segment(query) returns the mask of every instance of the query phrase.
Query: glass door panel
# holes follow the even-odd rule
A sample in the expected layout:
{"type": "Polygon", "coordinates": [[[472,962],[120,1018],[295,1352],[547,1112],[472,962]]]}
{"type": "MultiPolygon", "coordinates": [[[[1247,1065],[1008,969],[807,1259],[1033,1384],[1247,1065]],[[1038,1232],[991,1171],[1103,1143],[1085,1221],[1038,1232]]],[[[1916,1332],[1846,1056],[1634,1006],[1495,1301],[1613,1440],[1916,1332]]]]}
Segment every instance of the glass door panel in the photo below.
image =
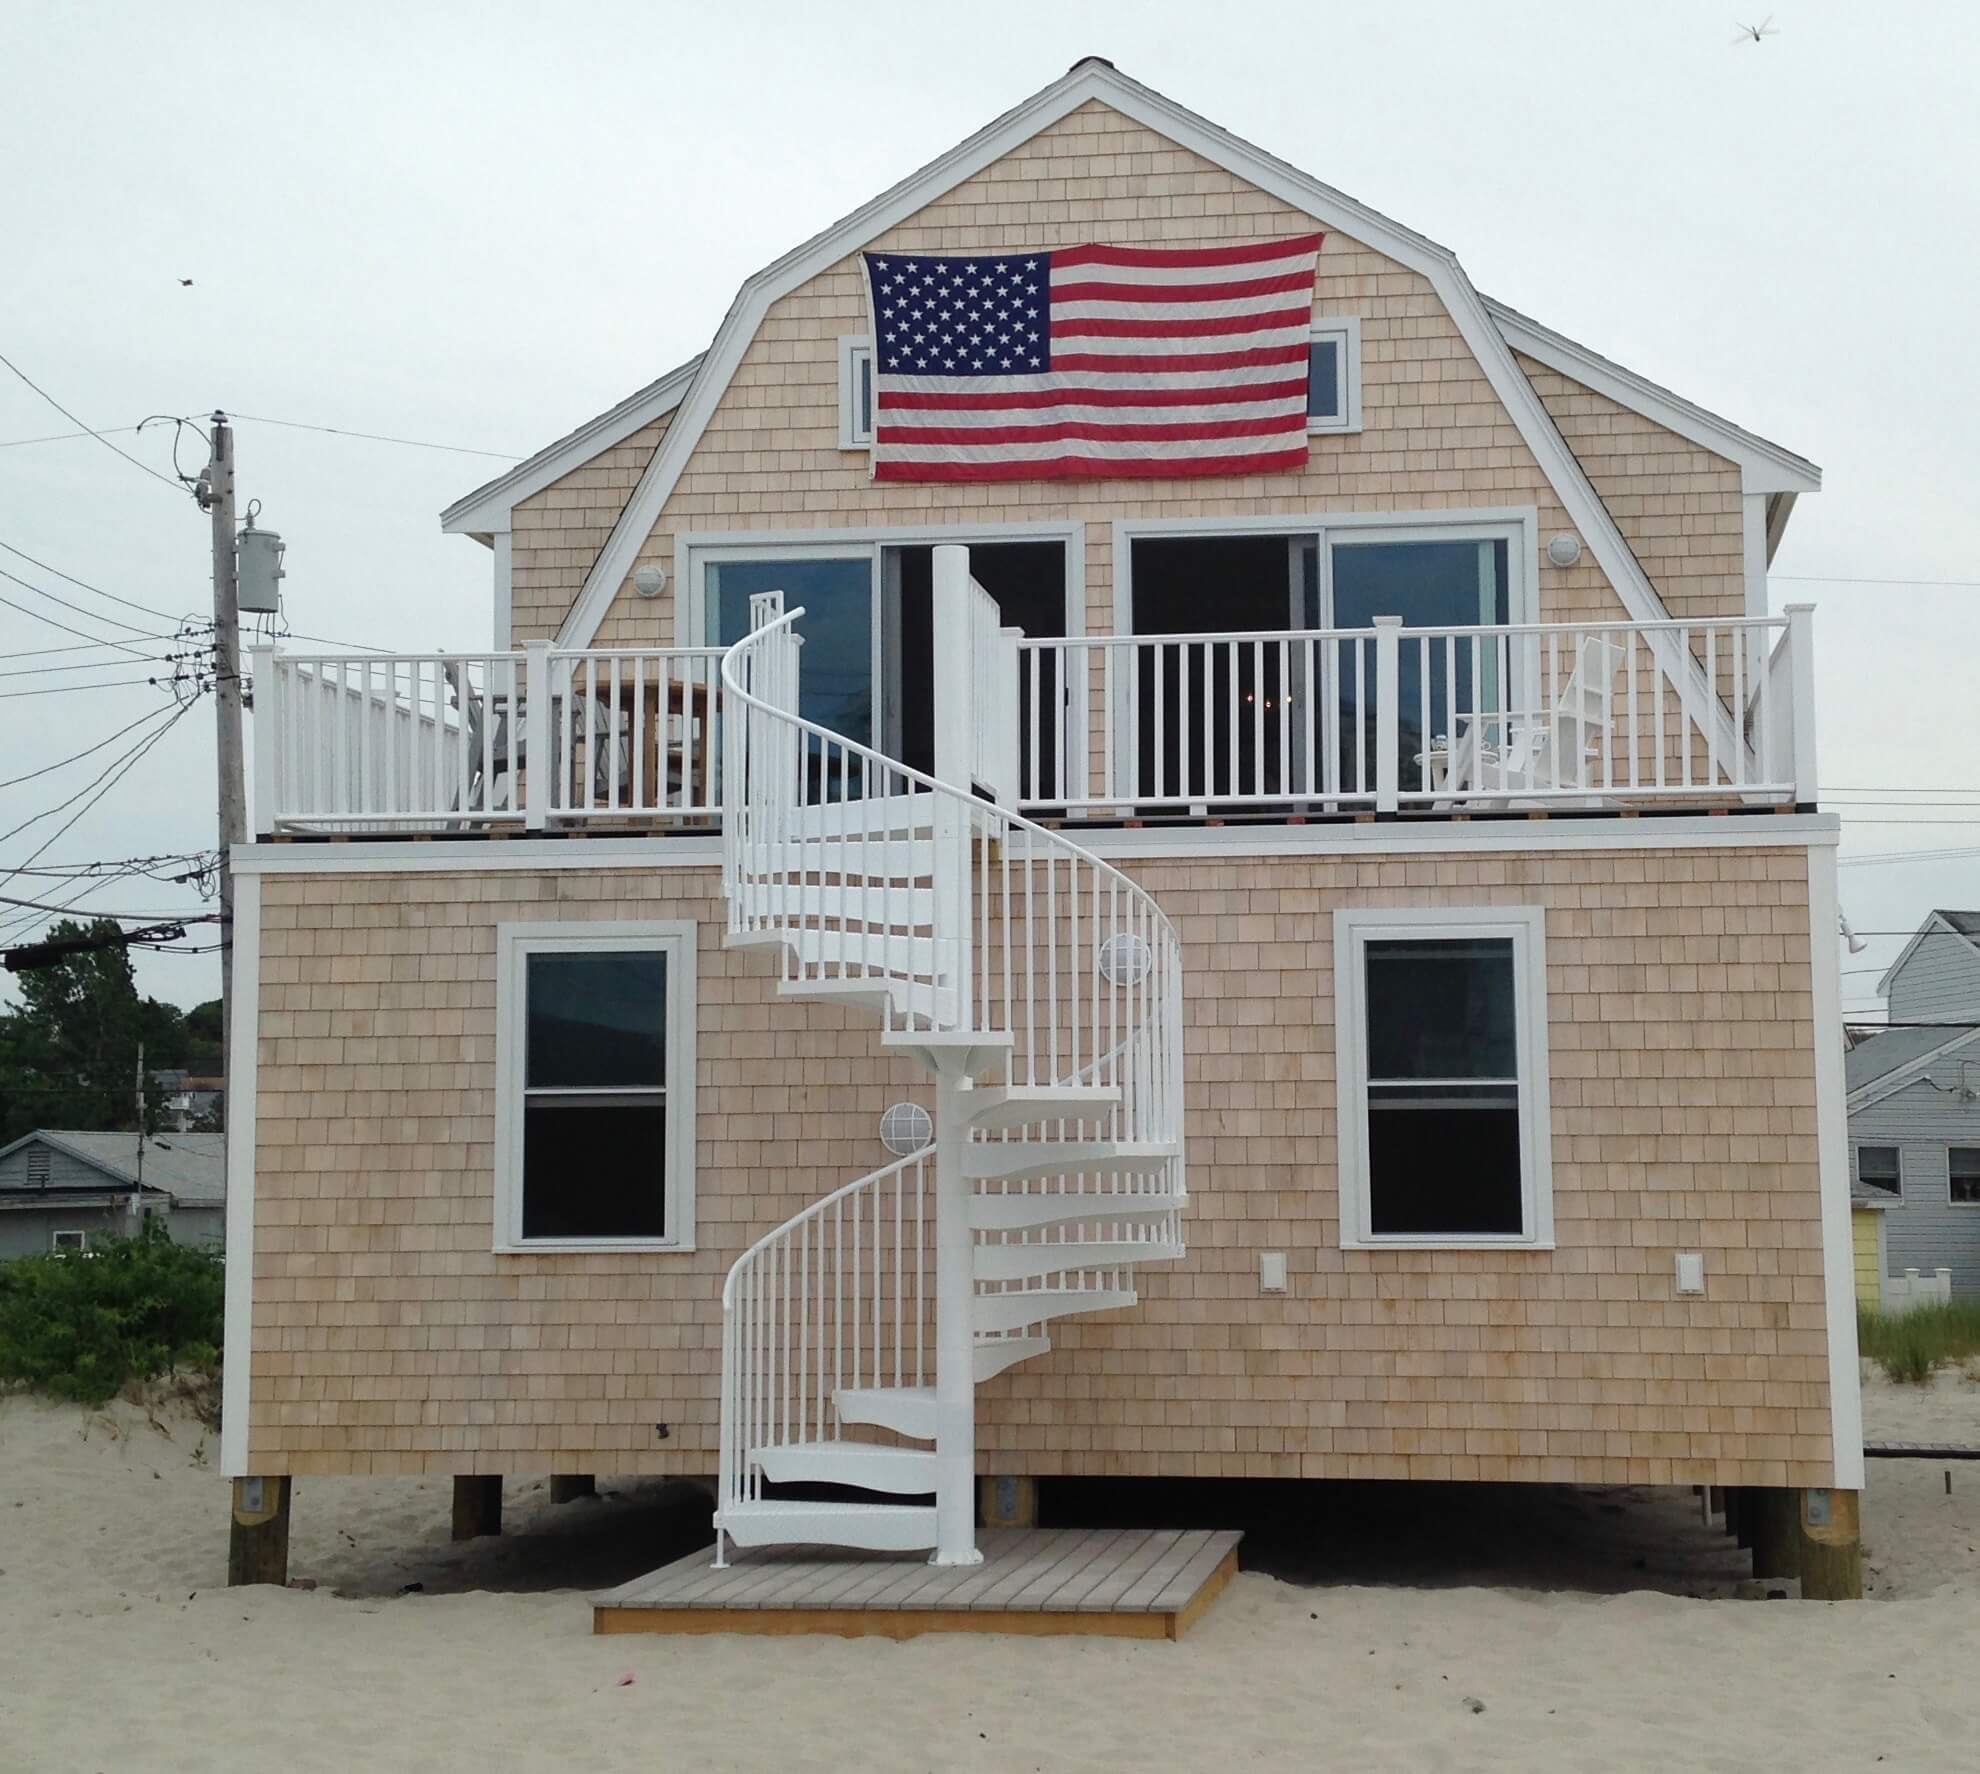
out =
{"type": "MultiPolygon", "coordinates": [[[[875,659],[877,640],[874,562],[870,552],[854,557],[709,561],[705,579],[705,628],[710,644],[730,646],[750,633],[750,598],[757,593],[781,589],[786,609],[803,607],[794,631],[801,637],[799,715],[862,746],[874,744],[877,705],[875,659]]],[[[813,760],[811,793],[833,799],[858,792],[858,784],[823,783],[820,763],[821,746],[814,738],[808,749],[813,760]]]]}

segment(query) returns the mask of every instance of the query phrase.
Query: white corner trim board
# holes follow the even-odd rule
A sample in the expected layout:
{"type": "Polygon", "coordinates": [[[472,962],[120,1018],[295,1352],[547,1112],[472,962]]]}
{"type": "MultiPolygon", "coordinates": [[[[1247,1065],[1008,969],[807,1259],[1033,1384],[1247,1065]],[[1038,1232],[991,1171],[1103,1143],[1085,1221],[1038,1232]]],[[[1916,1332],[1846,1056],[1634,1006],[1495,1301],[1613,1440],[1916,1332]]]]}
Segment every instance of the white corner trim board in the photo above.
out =
{"type": "MultiPolygon", "coordinates": [[[[559,647],[588,647],[665,507],[770,305],[1087,102],[1099,101],[1245,180],[1322,224],[1375,248],[1428,279],[1633,621],[1650,624],[1669,617],[1655,590],[1517,361],[1504,333],[1450,251],[1282,162],[1097,60],[1090,59],[868,204],[746,280],[697,372],[678,413],[628,501],[557,636],[559,647]]],[[[1705,678],[1703,665],[1669,636],[1658,636],[1655,651],[1692,719],[1703,728],[1716,721],[1726,753],[1743,742],[1705,678]]]]}
{"type": "Polygon", "coordinates": [[[261,887],[258,875],[236,875],[232,926],[233,968],[229,1036],[230,1073],[226,1093],[222,1418],[220,1444],[221,1473],[228,1478],[248,1475],[254,1245],[256,1108],[261,937],[261,887]]]}
{"type": "Polygon", "coordinates": [[[1840,910],[1836,852],[1811,848],[1807,856],[1817,1160],[1822,1218],[1822,1243],[1835,1487],[1861,1490],[1865,1472],[1856,1313],[1853,1240],[1850,1219],[1850,1148],[1848,1139],[1839,955],[1836,935],[1840,910]]]}

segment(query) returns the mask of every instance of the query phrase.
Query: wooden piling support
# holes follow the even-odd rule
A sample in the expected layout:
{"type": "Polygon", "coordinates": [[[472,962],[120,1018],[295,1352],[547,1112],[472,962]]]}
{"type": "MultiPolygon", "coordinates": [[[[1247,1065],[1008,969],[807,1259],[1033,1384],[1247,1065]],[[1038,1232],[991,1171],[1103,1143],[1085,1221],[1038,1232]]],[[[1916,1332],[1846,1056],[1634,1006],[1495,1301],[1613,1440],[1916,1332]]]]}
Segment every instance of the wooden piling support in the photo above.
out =
{"type": "Polygon", "coordinates": [[[1757,1578],[1791,1578],[1799,1575],[1799,1496],[1795,1491],[1778,1487],[1755,1487],[1752,1492],[1755,1531],[1753,1541],[1754,1573],[1757,1578]]]}
{"type": "Polygon", "coordinates": [[[1035,1529],[1039,1524],[1039,1488],[1037,1479],[1028,1476],[996,1475],[979,1478],[979,1515],[984,1529],[1035,1529]]]}
{"type": "Polygon", "coordinates": [[[291,1480],[286,1477],[238,1477],[233,1480],[227,1583],[230,1587],[265,1583],[282,1586],[287,1584],[291,1495],[291,1480]]]}
{"type": "Polygon", "coordinates": [[[1862,1597],[1859,1493],[1852,1490],[1810,1488],[1801,1492],[1798,1534],[1798,1558],[1803,1599],[1852,1600],[1862,1597]]]}
{"type": "Polygon", "coordinates": [[[501,1476],[456,1476],[453,1481],[452,1538],[456,1541],[501,1534],[502,1480],[501,1476]]]}

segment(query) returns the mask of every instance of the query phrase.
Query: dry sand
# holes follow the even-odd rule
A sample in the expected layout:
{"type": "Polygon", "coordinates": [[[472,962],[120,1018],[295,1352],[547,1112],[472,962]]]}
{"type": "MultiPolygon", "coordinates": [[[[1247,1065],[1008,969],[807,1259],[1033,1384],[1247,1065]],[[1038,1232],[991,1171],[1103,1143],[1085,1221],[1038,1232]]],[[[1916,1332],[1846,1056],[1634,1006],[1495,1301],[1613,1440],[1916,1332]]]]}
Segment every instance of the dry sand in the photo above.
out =
{"type": "MultiPolygon", "coordinates": [[[[1980,1468],[1873,1461],[1865,1510],[1872,1594],[1860,1605],[1692,1599],[1678,1593],[1595,1593],[1630,1579],[1629,1546],[1669,1542],[1639,1580],[1695,1589],[1727,1556],[1684,1499],[1610,1493],[1577,1518],[1583,1569],[1576,1588],[1311,1587],[1247,1572],[1183,1644],[928,1638],[906,1644],[828,1639],[593,1639],[582,1589],[646,1569],[692,1540],[694,1522],[671,1493],[633,1487],[553,1508],[540,1484],[510,1486],[502,1540],[452,1546],[446,1483],[364,1479],[297,1486],[291,1571],[315,1591],[216,1587],[225,1567],[226,1493],[208,1436],[180,1415],[0,1400],[0,1770],[1971,1769],[1980,1764],[1980,1468]]],[[[1946,1377],[1930,1392],[1866,1386],[1871,1438],[1980,1441],[1980,1385],[1946,1377]]],[[[1530,1582],[1577,1578],[1561,1558],[1536,1557],[1530,1582]]]]}

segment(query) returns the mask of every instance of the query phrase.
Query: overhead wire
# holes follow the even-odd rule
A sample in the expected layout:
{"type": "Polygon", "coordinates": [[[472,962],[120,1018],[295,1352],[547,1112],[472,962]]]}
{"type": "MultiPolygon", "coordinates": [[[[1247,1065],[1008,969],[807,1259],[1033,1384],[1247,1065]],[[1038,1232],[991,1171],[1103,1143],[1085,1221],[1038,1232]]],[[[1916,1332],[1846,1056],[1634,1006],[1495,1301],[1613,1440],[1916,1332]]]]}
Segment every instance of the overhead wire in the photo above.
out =
{"type": "Polygon", "coordinates": [[[0,700],[14,699],[156,684],[158,678],[154,675],[147,677],[134,677],[104,680],[85,684],[70,684],[18,690],[0,691],[0,700]]]}
{"type": "Polygon", "coordinates": [[[47,841],[15,868],[0,876],[0,885],[5,885],[23,868],[39,860],[49,846],[67,830],[154,745],[194,706],[189,702],[178,705],[168,720],[118,757],[82,789],[56,805],[31,816],[0,835],[0,843],[4,843],[41,821],[67,809],[86,796],[90,797],[79,811],[47,841]]]}
{"type": "Polygon", "coordinates": [[[162,705],[79,752],[11,779],[0,780],[0,790],[12,787],[52,772],[93,754],[138,727],[155,720],[170,711],[162,705]]]}
{"type": "Polygon", "coordinates": [[[101,432],[89,426],[39,385],[5,355],[0,353],[0,363],[49,405],[109,450],[141,471],[183,495],[186,490],[181,483],[161,473],[113,443],[101,432]]]}
{"type": "MultiPolygon", "coordinates": [[[[61,579],[70,584],[116,603],[168,622],[179,620],[168,613],[108,591],[90,582],[68,573],[34,557],[16,546],[0,539],[0,548],[61,579]]],[[[54,596],[43,591],[44,596],[54,596]]],[[[84,610],[83,614],[94,614],[84,610]]],[[[103,620],[113,620],[104,616],[103,620]]]]}
{"type": "Polygon", "coordinates": [[[485,457],[513,462],[524,459],[514,454],[352,430],[318,424],[286,420],[229,411],[229,419],[417,448],[485,457]]]}

